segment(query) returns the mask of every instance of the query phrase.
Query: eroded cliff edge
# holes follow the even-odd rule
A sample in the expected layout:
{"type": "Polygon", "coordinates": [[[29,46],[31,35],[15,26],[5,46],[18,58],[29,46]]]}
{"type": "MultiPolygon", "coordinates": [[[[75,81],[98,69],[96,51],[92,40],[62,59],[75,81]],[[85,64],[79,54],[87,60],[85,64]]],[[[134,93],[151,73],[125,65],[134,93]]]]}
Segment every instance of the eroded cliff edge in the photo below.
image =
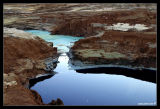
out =
{"type": "MultiPolygon", "coordinates": [[[[53,70],[56,66],[58,54],[57,53],[57,48],[53,47],[51,43],[49,43],[38,37],[34,35],[25,32],[21,30],[18,30],[14,28],[8,28],[4,27],[4,32],[3,36],[4,44],[4,74],[3,72],[4,82],[3,86],[4,92],[4,105],[44,105],[40,96],[36,91],[28,89],[29,79],[35,77],[39,74],[43,74],[53,70]]],[[[59,98],[57,101],[53,100],[51,104],[63,104],[63,103],[59,98]]]]}
{"type": "Polygon", "coordinates": [[[100,37],[91,37],[84,39],[82,39],[75,43],[73,47],[71,48],[70,52],[71,61],[72,65],[77,66],[85,67],[86,66],[103,65],[116,67],[117,66],[140,69],[143,68],[148,68],[156,70],[156,33],[152,32],[145,32],[141,33],[137,32],[122,32],[110,31],[105,33],[104,34],[104,35],[100,37]]]}
{"type": "MultiPolygon", "coordinates": [[[[86,66],[105,65],[116,65],[127,66],[131,68],[149,68],[156,69],[156,50],[157,46],[156,37],[157,33],[156,22],[157,13],[156,15],[156,4],[89,4],[86,3],[82,4],[78,4],[74,3],[68,4],[64,3],[60,4],[27,4],[5,4],[4,9],[4,27],[10,27],[24,30],[31,29],[45,30],[49,31],[53,34],[59,34],[77,36],[83,36],[88,38],[79,40],[71,49],[69,54],[71,64],[79,68],[86,66]]],[[[42,68],[43,64],[38,64],[45,61],[43,60],[51,56],[52,52],[51,48],[46,47],[46,44],[41,43],[44,41],[39,41],[39,39],[29,41],[25,39],[18,38],[14,38],[9,35],[4,35],[9,37],[4,37],[4,42],[8,45],[12,46],[9,48],[13,48],[14,52],[8,48],[4,48],[4,59],[5,63],[4,68],[5,69],[4,76],[6,79],[5,87],[12,83],[12,87],[19,83],[7,79],[16,76],[11,72],[18,68],[18,72],[24,72],[25,76],[28,77],[39,74],[40,72],[44,73],[44,67],[42,68]],[[24,49],[17,49],[13,46],[16,45],[21,47],[24,49]],[[28,51],[33,49],[33,54],[28,51]],[[27,43],[27,46],[24,46],[23,42],[27,43]],[[30,45],[30,42],[34,44],[34,46],[30,45]],[[7,63],[11,67],[9,68],[7,67],[7,63]],[[42,69],[42,70],[37,71],[37,69],[42,69]],[[15,57],[22,57],[19,59],[15,57]],[[13,43],[15,45],[10,45],[13,43]],[[45,46],[40,46],[41,44],[45,46]],[[7,57],[5,60],[5,55],[7,57]],[[21,66],[20,68],[17,66],[21,66]]],[[[24,76],[22,73],[17,73],[23,77],[17,79],[23,82],[19,82],[25,84],[27,80],[23,78],[24,76]]],[[[24,103],[36,105],[38,103],[31,99],[24,103]]],[[[13,98],[7,98],[7,100],[11,100],[12,104],[16,104],[16,99],[15,102],[13,98]]],[[[7,93],[4,93],[4,97],[7,97],[7,93]]],[[[18,37],[22,36],[23,37],[26,35],[17,35],[18,37]]],[[[32,95],[29,90],[28,93],[32,95]]],[[[36,99],[32,97],[30,98],[36,99]]]]}

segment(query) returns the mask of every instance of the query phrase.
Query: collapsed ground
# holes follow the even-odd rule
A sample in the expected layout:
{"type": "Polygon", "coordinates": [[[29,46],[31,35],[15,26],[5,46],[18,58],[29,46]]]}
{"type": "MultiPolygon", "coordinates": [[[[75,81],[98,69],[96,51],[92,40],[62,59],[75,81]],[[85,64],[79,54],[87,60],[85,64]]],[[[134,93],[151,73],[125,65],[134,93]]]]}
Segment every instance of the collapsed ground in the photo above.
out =
{"type": "MultiPolygon", "coordinates": [[[[78,66],[77,60],[81,62],[85,65],[92,64],[106,64],[123,65],[133,67],[153,68],[156,69],[156,36],[157,32],[156,25],[156,4],[86,4],[67,4],[4,4],[4,51],[4,105],[43,105],[41,98],[35,91],[31,91],[24,87],[28,84],[28,78],[34,77],[38,74],[46,73],[54,69],[56,65],[56,61],[53,65],[52,59],[56,60],[58,56],[57,49],[52,47],[52,43],[48,43],[41,39],[35,36],[26,33],[22,30],[34,29],[41,30],[45,30],[49,31],[53,34],[59,34],[77,36],[83,36],[87,38],[80,40],[74,44],[70,51],[73,57],[71,57],[72,63],[73,64],[78,66]],[[52,69],[48,69],[50,65],[52,69]]],[[[61,100],[54,101],[50,104],[63,104],[61,100]]]]}

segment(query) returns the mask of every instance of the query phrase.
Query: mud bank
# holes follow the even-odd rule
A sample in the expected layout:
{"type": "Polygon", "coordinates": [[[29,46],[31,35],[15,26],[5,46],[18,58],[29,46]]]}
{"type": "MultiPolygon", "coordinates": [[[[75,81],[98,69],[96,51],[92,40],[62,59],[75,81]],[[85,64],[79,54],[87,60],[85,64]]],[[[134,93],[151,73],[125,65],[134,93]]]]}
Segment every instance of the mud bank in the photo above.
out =
{"type": "MultiPolygon", "coordinates": [[[[133,32],[121,32],[109,31],[111,32],[106,32],[103,36],[99,37],[91,37],[84,39],[82,39],[75,43],[73,47],[72,47],[70,51],[72,55],[73,56],[69,56],[74,60],[79,60],[83,62],[85,64],[94,64],[98,65],[103,64],[107,64],[122,65],[134,67],[156,68],[156,33],[145,32],[141,33],[133,32]]],[[[73,61],[74,65],[79,64],[74,62],[73,61]]]]}
{"type": "MultiPolygon", "coordinates": [[[[96,15],[92,15],[84,17],[79,17],[79,19],[73,18],[72,20],[68,21],[62,25],[59,26],[53,29],[52,34],[63,34],[75,36],[84,36],[88,37],[90,36],[94,36],[100,33],[100,32],[104,32],[109,31],[103,27],[106,26],[110,26],[114,24],[121,23],[127,23],[131,25],[140,24],[144,24],[152,28],[145,31],[155,31],[155,27],[154,26],[156,23],[156,12],[151,12],[145,9],[132,9],[134,10],[116,11],[109,11],[105,13],[102,12],[96,15]]],[[[135,31],[137,30],[131,29],[129,30],[131,31],[135,31]]]]}
{"type": "MultiPolygon", "coordinates": [[[[4,81],[3,85],[4,91],[4,105],[48,105],[43,103],[41,98],[39,94],[35,91],[33,90],[29,90],[27,87],[29,83],[29,79],[35,77],[36,75],[51,72],[56,66],[58,54],[57,53],[57,48],[54,47],[49,44],[51,43],[46,42],[42,39],[34,35],[25,32],[21,30],[18,30],[14,28],[4,28],[3,40],[4,42],[4,74],[3,72],[4,81]]],[[[57,104],[60,105],[64,103],[59,99],[57,101],[53,100],[49,105],[57,104]]]]}
{"type": "Polygon", "coordinates": [[[84,61],[95,64],[107,64],[126,65],[130,65],[133,67],[151,67],[156,68],[156,21],[157,14],[156,13],[156,4],[122,4],[88,4],[75,4],[73,3],[69,4],[22,4],[6,4],[4,7],[4,25],[8,27],[14,27],[24,29],[32,29],[47,30],[54,34],[59,34],[75,36],[83,36],[88,38],[79,41],[74,45],[71,51],[72,55],[75,55],[73,60],[78,59],[76,60],[84,61]],[[24,8],[26,12],[22,11],[24,8]]]}
{"type": "Polygon", "coordinates": [[[102,4],[98,3],[67,3],[55,4],[57,3],[49,4],[40,4],[42,3],[36,4],[37,3],[32,4],[28,4],[22,3],[24,4],[5,4],[4,7],[4,26],[8,27],[12,27],[24,30],[30,29],[45,30],[52,32],[52,34],[56,34],[76,36],[89,36],[97,34],[96,31],[100,30],[92,26],[93,23],[98,23],[110,25],[121,22],[124,23],[137,24],[137,23],[149,25],[154,24],[156,24],[156,4],[133,4],[135,3],[127,4],[122,4],[106,3],[102,4]]]}
{"type": "MultiPolygon", "coordinates": [[[[54,59],[56,64],[57,56],[57,49],[52,47],[53,43],[47,43],[43,40],[37,37],[32,36],[25,33],[16,29],[26,30],[30,29],[45,30],[49,31],[53,34],[59,34],[77,36],[83,36],[87,38],[82,39],[75,43],[71,49],[69,55],[72,65],[77,66],[85,66],[100,65],[104,64],[107,65],[128,66],[131,68],[151,68],[156,69],[156,37],[157,33],[156,20],[157,15],[156,12],[156,4],[96,4],[78,4],[74,3],[68,4],[27,4],[4,4],[4,26],[12,28],[12,29],[5,28],[4,37],[4,105],[41,105],[43,104],[41,99],[37,93],[33,91],[30,91],[24,87],[28,82],[28,78],[34,77],[40,73],[47,73],[45,72],[55,68],[55,66],[52,61],[54,59]],[[29,96],[27,99],[24,99],[22,95],[29,96]],[[21,97],[15,100],[16,96],[21,97]],[[22,92],[21,90],[26,90],[22,92]]],[[[56,103],[54,100],[52,104],[59,104],[59,99],[56,103]]]]}

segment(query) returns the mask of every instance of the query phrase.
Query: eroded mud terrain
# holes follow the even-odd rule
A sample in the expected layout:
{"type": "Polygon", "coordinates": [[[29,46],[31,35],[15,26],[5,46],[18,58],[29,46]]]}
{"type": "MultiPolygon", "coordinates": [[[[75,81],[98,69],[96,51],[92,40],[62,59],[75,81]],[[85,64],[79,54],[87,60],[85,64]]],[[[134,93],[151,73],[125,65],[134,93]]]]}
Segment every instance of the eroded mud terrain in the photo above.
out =
{"type": "MultiPolygon", "coordinates": [[[[46,66],[45,62],[51,61],[52,59],[57,57],[57,52],[56,48],[53,48],[51,43],[47,43],[41,39],[36,37],[32,35],[28,35],[20,30],[24,30],[34,29],[41,30],[45,30],[49,31],[53,34],[57,34],[77,36],[83,36],[87,38],[80,40],[74,44],[70,51],[70,56],[71,64],[78,66],[82,65],[82,66],[102,64],[109,65],[120,65],[133,67],[148,68],[156,68],[156,36],[157,32],[156,25],[156,4],[100,4],[96,3],[92,4],[78,4],[74,3],[68,4],[64,3],[60,4],[17,4],[4,4],[4,73],[4,105],[41,105],[43,104],[40,96],[34,91],[30,91],[24,87],[28,83],[28,79],[49,70],[46,66]]],[[[54,100],[52,104],[62,104],[58,99],[56,103],[54,100]]]]}
{"type": "MultiPolygon", "coordinates": [[[[100,37],[90,37],[85,39],[81,39],[81,40],[75,43],[71,50],[73,56],[73,60],[80,60],[85,64],[97,64],[101,65],[102,64],[117,65],[121,65],[133,68],[156,68],[156,33],[154,32],[142,32],[144,33],[136,32],[120,32],[110,31],[105,33],[100,37]]],[[[74,61],[72,61],[73,64],[79,66],[77,65],[79,64],[74,61]]]]}
{"type": "MultiPolygon", "coordinates": [[[[80,35],[85,36],[91,36],[91,35],[96,33],[95,29],[95,27],[93,32],[93,23],[104,23],[108,25],[111,25],[117,23],[127,23],[134,24],[138,23],[147,25],[156,24],[156,5],[154,4],[112,4],[106,3],[102,4],[90,3],[82,3],[78,4],[74,3],[63,3],[55,4],[57,3],[49,4],[51,3],[45,4],[38,4],[34,3],[36,4],[5,4],[4,7],[4,26],[10,27],[14,27],[20,29],[32,29],[45,30],[52,31],[53,34],[73,35],[80,36],[80,35]]],[[[156,25],[151,25],[154,26],[156,25]]]]}
{"type": "Polygon", "coordinates": [[[32,90],[30,91],[28,88],[29,78],[34,78],[36,75],[41,74],[47,73],[52,70],[56,67],[57,57],[58,56],[57,52],[57,48],[53,48],[52,44],[44,41],[44,40],[39,38],[39,37],[32,35],[21,30],[18,30],[14,28],[4,28],[4,32],[3,36],[4,42],[4,74],[3,72],[4,82],[3,86],[4,90],[4,105],[44,105],[40,96],[37,92],[32,90]]]}

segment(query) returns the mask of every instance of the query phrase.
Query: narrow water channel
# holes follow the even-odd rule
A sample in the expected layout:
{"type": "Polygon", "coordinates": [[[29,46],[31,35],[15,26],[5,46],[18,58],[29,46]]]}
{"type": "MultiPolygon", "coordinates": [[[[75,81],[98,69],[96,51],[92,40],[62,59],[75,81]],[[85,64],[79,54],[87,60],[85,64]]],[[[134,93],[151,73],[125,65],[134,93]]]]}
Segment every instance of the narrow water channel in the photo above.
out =
{"type": "Polygon", "coordinates": [[[145,103],[149,103],[146,105],[156,105],[156,83],[145,81],[138,79],[121,75],[101,73],[95,74],[86,72],[81,73],[74,70],[68,64],[69,58],[66,54],[66,52],[70,51],[68,47],[72,46],[75,41],[77,41],[84,37],[77,37],[58,35],[50,35],[49,32],[43,31],[34,30],[30,30],[26,31],[39,36],[47,41],[55,43],[54,44],[54,46],[58,47],[59,52],[61,53],[58,60],[59,62],[54,70],[56,73],[55,75],[45,78],[47,79],[42,79],[42,81],[38,81],[32,85],[31,89],[36,90],[41,96],[44,103],[49,103],[52,99],[56,99],[59,98],[63,101],[64,105],[142,105],[145,103]]]}

